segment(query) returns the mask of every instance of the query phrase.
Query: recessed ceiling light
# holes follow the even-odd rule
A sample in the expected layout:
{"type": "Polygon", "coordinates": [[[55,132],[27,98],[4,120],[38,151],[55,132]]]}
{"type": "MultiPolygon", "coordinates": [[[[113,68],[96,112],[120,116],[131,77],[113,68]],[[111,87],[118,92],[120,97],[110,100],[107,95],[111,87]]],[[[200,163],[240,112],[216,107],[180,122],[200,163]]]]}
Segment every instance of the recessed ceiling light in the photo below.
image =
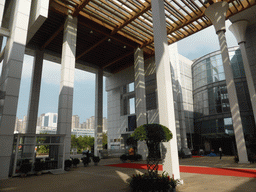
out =
{"type": "Polygon", "coordinates": [[[90,33],[92,34],[93,32],[91,29],[90,33]]]}
{"type": "Polygon", "coordinates": [[[125,44],[123,47],[124,48],[126,48],[125,44]]]}
{"type": "Polygon", "coordinates": [[[108,42],[112,41],[110,40],[112,39],[108,39],[108,42]]]}

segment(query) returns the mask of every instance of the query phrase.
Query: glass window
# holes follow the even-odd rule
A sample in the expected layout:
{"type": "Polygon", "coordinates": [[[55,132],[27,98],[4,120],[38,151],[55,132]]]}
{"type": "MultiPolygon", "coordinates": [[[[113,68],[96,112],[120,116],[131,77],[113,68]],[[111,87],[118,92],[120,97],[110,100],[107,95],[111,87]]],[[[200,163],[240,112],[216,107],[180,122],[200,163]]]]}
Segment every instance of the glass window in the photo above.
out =
{"type": "Polygon", "coordinates": [[[134,83],[135,82],[129,84],[129,92],[135,91],[134,90],[134,83]]]}
{"type": "Polygon", "coordinates": [[[135,98],[130,98],[129,100],[130,110],[130,114],[134,114],[135,112],[135,98]]]}
{"type": "Polygon", "coordinates": [[[224,69],[222,65],[220,66],[218,66],[217,69],[217,73],[224,73],[224,69]]]}
{"type": "Polygon", "coordinates": [[[44,126],[47,127],[48,127],[49,123],[49,116],[45,116],[44,119],[44,126]]]}
{"type": "Polygon", "coordinates": [[[57,115],[54,115],[53,118],[53,123],[57,123],[57,115]]]}
{"type": "Polygon", "coordinates": [[[219,76],[219,81],[225,80],[225,74],[224,73],[220,73],[219,76]]]}
{"type": "Polygon", "coordinates": [[[245,71],[244,70],[240,70],[240,73],[241,77],[245,77],[245,71]]]}
{"type": "Polygon", "coordinates": [[[240,71],[238,70],[233,70],[233,74],[234,78],[236,78],[240,77],[240,71]]]}

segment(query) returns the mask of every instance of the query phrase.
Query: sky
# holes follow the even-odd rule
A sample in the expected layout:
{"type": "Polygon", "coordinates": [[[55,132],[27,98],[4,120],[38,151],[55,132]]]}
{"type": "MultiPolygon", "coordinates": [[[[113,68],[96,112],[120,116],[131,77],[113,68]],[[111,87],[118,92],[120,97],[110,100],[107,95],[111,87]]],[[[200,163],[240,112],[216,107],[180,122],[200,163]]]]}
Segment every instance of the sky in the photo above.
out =
{"type": "MultiPolygon", "coordinates": [[[[75,69],[74,93],[73,104],[73,115],[78,115],[80,118],[80,123],[84,122],[88,118],[95,115],[95,74],[75,69]]],[[[50,112],[57,113],[58,109],[58,101],[60,86],[60,73],[61,65],[44,60],[40,95],[38,116],[44,113],[50,112]]],[[[216,34],[213,25],[178,42],[178,52],[189,59],[192,60],[196,59],[206,54],[219,50],[218,36],[216,34]]],[[[24,59],[20,89],[17,113],[17,117],[21,119],[27,114],[31,80],[33,57],[25,55],[24,59]]],[[[226,20],[226,28],[227,30],[226,35],[228,47],[237,46],[237,43],[234,36],[228,29],[230,22],[226,20]]],[[[105,90],[105,78],[103,78],[103,116],[107,118],[107,94],[105,90]]]]}

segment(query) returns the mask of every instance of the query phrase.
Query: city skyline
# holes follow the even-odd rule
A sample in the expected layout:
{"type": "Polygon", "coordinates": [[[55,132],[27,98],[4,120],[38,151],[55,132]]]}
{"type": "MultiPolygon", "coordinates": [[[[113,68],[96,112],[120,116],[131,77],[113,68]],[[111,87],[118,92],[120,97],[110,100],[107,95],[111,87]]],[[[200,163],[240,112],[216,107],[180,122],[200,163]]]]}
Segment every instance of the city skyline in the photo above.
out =
{"type": "MultiPolygon", "coordinates": [[[[39,133],[41,129],[50,130],[55,131],[56,133],[57,127],[57,122],[58,114],[49,112],[50,113],[44,113],[40,115],[37,119],[37,132],[39,133]]],[[[71,130],[75,129],[88,130],[94,130],[95,128],[95,118],[94,116],[90,116],[92,117],[85,119],[87,120],[81,123],[80,124],[79,118],[81,118],[77,115],[72,115],[72,119],[71,130]]],[[[17,117],[16,116],[15,128],[14,132],[19,133],[25,133],[25,131],[27,124],[27,117],[26,115],[21,119],[20,119],[17,117]]],[[[102,122],[102,127],[104,132],[108,131],[107,130],[107,118],[105,117],[103,117],[102,122]]]]}

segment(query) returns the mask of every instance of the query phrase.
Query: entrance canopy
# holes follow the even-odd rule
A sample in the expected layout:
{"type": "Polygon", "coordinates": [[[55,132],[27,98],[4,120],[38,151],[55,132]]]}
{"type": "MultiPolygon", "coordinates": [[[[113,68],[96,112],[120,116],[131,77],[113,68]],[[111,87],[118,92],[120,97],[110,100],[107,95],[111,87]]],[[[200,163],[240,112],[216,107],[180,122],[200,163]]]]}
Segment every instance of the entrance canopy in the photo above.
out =
{"type": "MultiPolygon", "coordinates": [[[[63,30],[65,17],[69,14],[78,18],[78,26],[76,52],[76,62],[84,65],[103,68],[105,72],[116,73],[134,64],[134,49],[138,47],[143,48],[144,52],[144,57],[148,58],[154,55],[154,46],[153,29],[151,5],[151,0],[50,0],[48,17],[41,27],[29,41],[26,47],[32,47],[36,46],[43,49],[47,52],[60,57],[62,49],[63,37],[63,30]]],[[[165,11],[168,43],[172,44],[205,28],[212,25],[211,21],[206,17],[204,13],[207,7],[216,1],[209,0],[204,2],[203,0],[164,0],[165,4],[165,11]]],[[[227,13],[227,19],[232,16],[253,6],[256,4],[254,0],[228,0],[229,4],[229,9],[227,13]]]]}

